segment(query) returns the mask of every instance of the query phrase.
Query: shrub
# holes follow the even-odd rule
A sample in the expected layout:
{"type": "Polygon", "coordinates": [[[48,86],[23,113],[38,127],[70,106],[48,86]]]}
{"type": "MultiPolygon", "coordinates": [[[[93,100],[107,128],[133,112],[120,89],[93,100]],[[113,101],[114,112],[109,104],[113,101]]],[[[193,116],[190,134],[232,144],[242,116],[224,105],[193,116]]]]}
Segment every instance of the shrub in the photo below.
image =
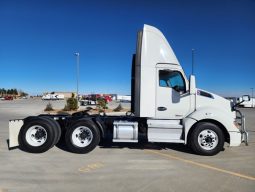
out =
{"type": "Polygon", "coordinates": [[[67,101],[67,103],[64,108],[65,111],[76,110],[78,109],[78,103],[77,99],[72,97],[73,98],[68,98],[67,101]]]}
{"type": "Polygon", "coordinates": [[[43,110],[46,111],[53,111],[54,110],[51,103],[49,103],[45,106],[47,107],[43,110]]]}
{"type": "Polygon", "coordinates": [[[103,98],[98,98],[97,101],[97,105],[100,113],[101,112],[102,112],[106,109],[108,109],[106,100],[103,98]]]}
{"type": "Polygon", "coordinates": [[[121,104],[120,104],[114,109],[113,110],[114,112],[118,112],[122,110],[123,109],[121,104]]]}
{"type": "Polygon", "coordinates": [[[78,102],[76,98],[73,97],[75,96],[74,93],[72,93],[72,97],[67,99],[67,101],[65,102],[67,102],[63,110],[65,111],[76,110],[78,109],[78,102]]]}
{"type": "Polygon", "coordinates": [[[66,104],[64,108],[63,107],[63,111],[70,111],[70,109],[68,105],[66,104]]]}

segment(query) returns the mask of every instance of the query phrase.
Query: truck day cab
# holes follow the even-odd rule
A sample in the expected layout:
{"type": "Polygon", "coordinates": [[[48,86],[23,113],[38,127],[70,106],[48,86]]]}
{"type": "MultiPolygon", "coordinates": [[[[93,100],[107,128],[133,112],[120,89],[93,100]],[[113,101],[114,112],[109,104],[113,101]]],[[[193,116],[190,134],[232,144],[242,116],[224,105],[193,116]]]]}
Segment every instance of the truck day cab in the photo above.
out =
{"type": "MultiPolygon", "coordinates": [[[[248,134],[245,130],[245,120],[243,115],[233,106],[231,102],[217,95],[196,88],[195,78],[192,74],[188,80],[172,49],[162,33],[157,29],[148,25],[144,25],[144,28],[138,33],[136,54],[134,54],[132,63],[131,94],[132,98],[131,103],[131,112],[125,116],[90,115],[85,112],[78,112],[71,115],[45,115],[33,116],[20,120],[9,120],[9,147],[19,146],[29,152],[35,153],[39,153],[47,151],[57,143],[62,135],[69,150],[75,153],[87,153],[91,151],[110,133],[113,142],[138,142],[141,137],[146,137],[149,142],[172,143],[181,143],[190,146],[195,153],[202,155],[214,155],[222,150],[225,142],[228,142],[230,146],[238,146],[243,142],[247,142],[248,138],[248,134]]],[[[249,96],[244,96],[243,100],[249,100],[249,96]]]]}

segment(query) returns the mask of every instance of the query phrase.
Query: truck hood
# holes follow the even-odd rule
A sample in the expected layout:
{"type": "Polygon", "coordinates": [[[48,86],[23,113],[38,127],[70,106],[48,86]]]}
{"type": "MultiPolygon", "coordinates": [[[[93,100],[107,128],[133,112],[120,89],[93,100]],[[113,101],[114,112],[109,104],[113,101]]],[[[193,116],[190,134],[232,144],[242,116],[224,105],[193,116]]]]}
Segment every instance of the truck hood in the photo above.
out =
{"type": "Polygon", "coordinates": [[[227,113],[230,115],[234,118],[235,118],[235,112],[232,111],[232,103],[228,100],[216,94],[209,92],[205,90],[199,89],[197,89],[196,106],[196,108],[202,108],[207,107],[216,108],[219,110],[224,111],[222,112],[227,113]]]}

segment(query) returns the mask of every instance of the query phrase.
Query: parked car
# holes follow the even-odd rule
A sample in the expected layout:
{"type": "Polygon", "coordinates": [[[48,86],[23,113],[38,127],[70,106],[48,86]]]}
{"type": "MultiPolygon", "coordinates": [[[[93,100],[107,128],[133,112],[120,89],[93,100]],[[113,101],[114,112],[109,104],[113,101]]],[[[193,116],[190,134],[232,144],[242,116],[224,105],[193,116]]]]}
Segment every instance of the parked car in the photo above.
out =
{"type": "Polygon", "coordinates": [[[6,96],[5,95],[4,100],[13,100],[13,97],[11,96],[6,96]]]}
{"type": "Polygon", "coordinates": [[[96,101],[90,100],[80,100],[80,105],[83,106],[92,105],[96,105],[96,101]]]}

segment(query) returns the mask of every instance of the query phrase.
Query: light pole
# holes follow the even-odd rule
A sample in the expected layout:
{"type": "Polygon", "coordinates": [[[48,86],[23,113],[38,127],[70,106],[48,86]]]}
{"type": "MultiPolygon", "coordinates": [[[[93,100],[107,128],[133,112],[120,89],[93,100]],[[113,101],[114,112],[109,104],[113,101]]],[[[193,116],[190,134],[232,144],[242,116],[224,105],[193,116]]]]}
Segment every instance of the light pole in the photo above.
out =
{"type": "Polygon", "coordinates": [[[254,107],[253,102],[253,89],[255,88],[251,88],[251,93],[252,93],[251,97],[252,103],[252,107],[254,107]]]}
{"type": "Polygon", "coordinates": [[[76,56],[77,71],[77,75],[76,73],[77,77],[77,87],[75,88],[77,88],[76,92],[77,102],[78,102],[79,97],[78,93],[79,95],[79,68],[80,56],[79,52],[77,52],[73,54],[76,56]]]}
{"type": "Polygon", "coordinates": [[[194,53],[195,49],[192,49],[192,75],[194,75],[194,53]]]}

